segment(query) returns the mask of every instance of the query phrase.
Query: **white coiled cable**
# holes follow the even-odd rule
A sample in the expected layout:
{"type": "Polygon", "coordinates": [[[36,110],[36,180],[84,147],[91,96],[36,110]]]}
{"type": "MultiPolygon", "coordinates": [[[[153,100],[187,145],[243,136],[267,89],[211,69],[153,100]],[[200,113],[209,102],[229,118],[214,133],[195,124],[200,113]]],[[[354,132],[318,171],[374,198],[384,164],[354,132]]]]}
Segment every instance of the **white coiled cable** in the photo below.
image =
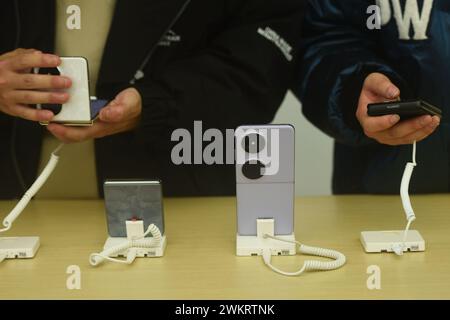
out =
{"type": "Polygon", "coordinates": [[[13,223],[19,216],[23,211],[31,200],[41,188],[45,183],[53,172],[57,165],[59,160],[59,156],[58,153],[65,144],[60,144],[52,153],[49,161],[44,169],[40,175],[29,189],[25,193],[21,199],[14,208],[7,216],[3,221],[4,228],[0,229],[0,233],[5,232],[11,229],[13,223]]]}
{"type": "Polygon", "coordinates": [[[159,229],[156,225],[152,224],[147,228],[147,230],[141,238],[129,239],[124,241],[116,246],[106,249],[100,253],[94,253],[89,256],[89,261],[92,266],[96,266],[105,261],[116,262],[114,263],[130,264],[134,262],[137,253],[137,249],[142,248],[150,248],[159,247],[161,243],[162,239],[162,235],[159,229]],[[125,260],[121,259],[111,258],[111,256],[115,256],[126,251],[127,251],[127,257],[125,260]],[[149,234],[153,236],[150,238],[144,238],[149,234]]]}
{"type": "Polygon", "coordinates": [[[412,162],[407,163],[403,174],[400,188],[400,192],[402,203],[405,213],[407,221],[407,224],[405,229],[403,235],[402,243],[397,244],[392,247],[392,249],[398,256],[403,255],[406,244],[407,236],[412,222],[416,220],[416,216],[411,203],[409,193],[409,188],[410,182],[414,168],[417,166],[416,157],[416,140],[413,144],[412,158],[412,162]]]}
{"type": "Polygon", "coordinates": [[[297,276],[307,271],[315,271],[313,270],[322,271],[334,270],[343,266],[346,262],[346,256],[339,252],[334,250],[315,247],[308,246],[304,245],[297,241],[291,241],[266,234],[265,233],[264,238],[268,238],[289,243],[294,243],[299,245],[298,249],[300,253],[317,256],[329,258],[335,260],[329,262],[314,260],[306,260],[303,265],[301,269],[295,272],[286,272],[279,269],[275,267],[271,264],[271,253],[270,249],[263,249],[263,258],[264,262],[269,268],[278,273],[287,276],[297,276]]]}

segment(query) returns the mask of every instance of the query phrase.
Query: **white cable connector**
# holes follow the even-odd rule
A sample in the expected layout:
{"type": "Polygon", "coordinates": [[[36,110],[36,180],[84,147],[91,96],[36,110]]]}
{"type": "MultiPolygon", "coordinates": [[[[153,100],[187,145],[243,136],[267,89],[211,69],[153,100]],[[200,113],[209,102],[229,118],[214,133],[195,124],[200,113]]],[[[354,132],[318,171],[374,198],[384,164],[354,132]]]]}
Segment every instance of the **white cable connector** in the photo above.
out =
{"type": "Polygon", "coordinates": [[[13,223],[19,216],[23,211],[31,200],[41,188],[45,183],[53,172],[59,160],[58,153],[65,144],[60,144],[52,153],[49,161],[44,169],[40,175],[29,189],[25,193],[21,199],[14,208],[7,216],[3,221],[4,228],[0,229],[0,233],[5,232],[11,229],[13,223]]]}
{"type": "Polygon", "coordinates": [[[273,219],[257,219],[257,237],[262,239],[266,239],[268,235],[269,236],[274,236],[275,224],[275,220],[273,219]]]}
{"type": "Polygon", "coordinates": [[[141,239],[145,237],[144,226],[144,224],[142,220],[127,220],[126,223],[126,229],[127,239],[130,240],[134,240],[141,239]]]}
{"type": "Polygon", "coordinates": [[[162,235],[158,227],[153,224],[149,225],[145,233],[140,233],[143,228],[143,221],[139,220],[140,221],[130,221],[127,225],[127,238],[122,238],[125,240],[120,243],[99,253],[90,254],[89,261],[92,266],[96,266],[106,260],[107,261],[125,264],[132,264],[137,256],[137,250],[140,248],[156,248],[160,246],[162,241],[162,235]],[[125,260],[121,259],[112,258],[112,256],[116,256],[124,252],[127,252],[125,260]],[[152,237],[144,238],[151,233],[152,237]]]}
{"type": "Polygon", "coordinates": [[[406,227],[403,233],[402,243],[393,244],[392,249],[393,250],[395,254],[400,256],[404,254],[405,248],[407,248],[406,244],[407,238],[411,223],[415,220],[415,218],[411,218],[413,219],[408,220],[406,227]]]}
{"type": "Polygon", "coordinates": [[[334,270],[343,266],[346,262],[346,256],[337,251],[328,249],[306,246],[297,241],[286,240],[280,237],[274,236],[274,219],[257,219],[257,237],[261,237],[264,239],[271,239],[287,243],[298,245],[298,252],[303,254],[324,257],[334,259],[334,261],[329,262],[314,260],[306,260],[300,270],[295,272],[285,272],[275,267],[271,264],[272,250],[270,244],[262,249],[262,255],[264,263],[272,270],[280,274],[287,276],[297,276],[306,271],[320,270],[323,271],[334,270]]]}

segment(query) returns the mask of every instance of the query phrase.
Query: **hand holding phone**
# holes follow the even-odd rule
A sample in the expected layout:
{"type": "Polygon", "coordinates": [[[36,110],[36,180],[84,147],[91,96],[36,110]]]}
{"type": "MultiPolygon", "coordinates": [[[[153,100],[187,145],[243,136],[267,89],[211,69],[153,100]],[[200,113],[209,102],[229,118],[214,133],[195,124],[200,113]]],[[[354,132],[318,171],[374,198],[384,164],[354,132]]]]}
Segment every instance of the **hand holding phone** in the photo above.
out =
{"type": "Polygon", "coordinates": [[[47,54],[35,49],[16,49],[16,50],[0,55],[0,111],[11,116],[21,118],[32,121],[48,121],[52,119],[53,113],[46,110],[38,110],[30,106],[37,104],[63,104],[69,100],[69,95],[65,90],[71,87],[72,83],[70,78],[59,75],[51,75],[32,74],[33,68],[55,68],[61,64],[61,60],[58,56],[51,54],[47,54]],[[9,85],[1,85],[6,83],[9,85]]]}
{"type": "Polygon", "coordinates": [[[47,128],[56,138],[65,143],[74,143],[112,135],[119,133],[133,130],[139,125],[142,111],[142,100],[138,91],[134,88],[127,88],[121,92],[105,106],[103,106],[104,101],[92,101],[91,107],[92,115],[96,120],[92,126],[86,127],[75,127],[57,124],[58,123],[50,123],[47,128]],[[100,112],[94,104],[100,102],[100,112]]]}
{"type": "Polygon", "coordinates": [[[434,106],[429,103],[422,100],[411,100],[409,101],[393,101],[378,103],[373,103],[368,105],[368,115],[371,116],[398,115],[400,116],[401,120],[410,119],[416,117],[427,115],[433,116],[442,117],[442,110],[434,106]]]}
{"type": "Polygon", "coordinates": [[[70,78],[73,86],[61,91],[69,94],[70,98],[66,103],[60,104],[37,104],[36,107],[41,110],[50,110],[55,115],[50,121],[40,123],[46,126],[49,122],[62,124],[68,126],[88,126],[92,125],[99,112],[107,103],[107,101],[95,99],[91,101],[89,89],[89,73],[87,60],[83,57],[61,57],[61,64],[53,68],[35,68],[34,72],[43,75],[66,76],[70,78]]]}
{"type": "Polygon", "coordinates": [[[393,146],[396,145],[411,144],[415,141],[421,141],[430,135],[440,125],[440,116],[437,109],[427,103],[421,102],[414,102],[408,101],[400,107],[398,100],[400,96],[400,90],[385,75],[378,73],[371,73],[365,80],[360,95],[356,116],[366,136],[375,140],[380,143],[393,146]],[[388,100],[392,101],[386,105],[388,100]],[[369,112],[369,105],[371,105],[369,112]]]}

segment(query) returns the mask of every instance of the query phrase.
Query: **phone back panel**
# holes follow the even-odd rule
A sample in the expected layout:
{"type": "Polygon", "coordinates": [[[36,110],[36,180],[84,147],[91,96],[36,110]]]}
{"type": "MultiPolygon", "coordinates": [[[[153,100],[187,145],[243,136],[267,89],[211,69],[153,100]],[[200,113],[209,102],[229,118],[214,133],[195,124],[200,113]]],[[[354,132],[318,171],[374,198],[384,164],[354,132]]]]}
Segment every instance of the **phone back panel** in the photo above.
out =
{"type": "Polygon", "coordinates": [[[139,181],[125,181],[127,180],[117,181],[109,180],[104,183],[104,189],[108,230],[109,236],[114,237],[126,237],[126,221],[135,218],[144,221],[144,225],[145,231],[150,224],[155,224],[164,235],[164,218],[162,196],[162,187],[160,182],[155,180],[139,181]]]}
{"type": "Polygon", "coordinates": [[[257,218],[273,218],[275,222],[275,235],[289,235],[294,232],[295,166],[295,129],[290,125],[261,125],[259,126],[242,126],[236,129],[245,132],[242,136],[236,135],[236,154],[241,151],[245,153],[247,159],[236,161],[237,203],[237,230],[239,235],[246,236],[253,236],[257,234],[257,218]],[[257,160],[266,165],[278,160],[278,168],[275,172],[257,177],[247,174],[245,167],[249,160],[257,160]],[[263,138],[258,150],[246,150],[244,139],[254,132],[263,138]],[[277,153],[277,157],[272,153],[277,153]]]}
{"type": "Polygon", "coordinates": [[[65,90],[70,96],[69,101],[63,105],[61,112],[54,117],[53,122],[63,122],[84,123],[82,122],[90,123],[91,120],[89,86],[88,67],[87,60],[82,57],[61,57],[61,65],[57,67],[61,74],[70,77],[72,81],[72,85],[70,89],[65,90]]]}

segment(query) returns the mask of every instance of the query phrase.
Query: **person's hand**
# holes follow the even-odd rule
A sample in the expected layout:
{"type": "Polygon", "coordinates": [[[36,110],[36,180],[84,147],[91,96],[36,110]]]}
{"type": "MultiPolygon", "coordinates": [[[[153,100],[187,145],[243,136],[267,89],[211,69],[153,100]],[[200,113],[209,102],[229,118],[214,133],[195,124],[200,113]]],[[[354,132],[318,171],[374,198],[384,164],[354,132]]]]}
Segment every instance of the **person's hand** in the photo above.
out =
{"type": "Polygon", "coordinates": [[[395,145],[411,144],[415,141],[421,141],[430,135],[440,125],[440,118],[436,116],[422,116],[400,122],[400,117],[397,115],[391,115],[372,117],[367,115],[367,105],[371,103],[383,102],[398,99],[400,95],[400,91],[385,75],[378,73],[371,73],[365,80],[360,96],[356,116],[360,123],[366,135],[380,143],[394,146],[395,145]]]}
{"type": "Polygon", "coordinates": [[[133,130],[139,123],[142,110],[142,103],[140,94],[135,88],[128,88],[119,93],[108,105],[101,110],[98,120],[94,122],[93,126],[87,127],[72,127],[51,123],[46,127],[56,138],[65,143],[72,143],[85,141],[91,139],[107,136],[122,132],[133,130]]]}
{"type": "Polygon", "coordinates": [[[34,121],[50,121],[54,116],[52,112],[47,110],[38,110],[27,105],[30,104],[62,104],[68,101],[69,97],[68,93],[56,92],[56,90],[68,88],[72,85],[69,78],[62,76],[42,75],[32,74],[31,71],[35,67],[48,68],[56,67],[62,62],[58,56],[50,54],[45,54],[40,51],[32,49],[17,49],[0,56],[0,111],[12,116],[34,121]],[[44,90],[49,92],[41,92],[36,90],[44,90]]]}

